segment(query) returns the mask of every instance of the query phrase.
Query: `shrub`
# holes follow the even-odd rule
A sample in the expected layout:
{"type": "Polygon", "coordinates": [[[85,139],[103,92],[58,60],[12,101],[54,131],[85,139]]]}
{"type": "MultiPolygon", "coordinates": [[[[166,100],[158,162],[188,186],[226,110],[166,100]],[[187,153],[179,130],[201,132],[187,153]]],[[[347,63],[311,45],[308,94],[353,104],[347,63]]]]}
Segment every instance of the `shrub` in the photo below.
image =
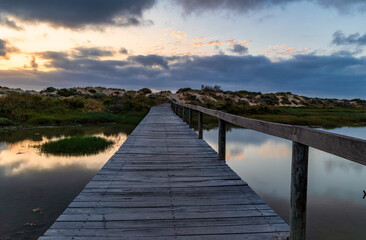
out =
{"type": "Polygon", "coordinates": [[[150,94],[148,97],[151,99],[155,99],[159,97],[159,95],[155,94],[150,94]]]}
{"type": "Polygon", "coordinates": [[[14,122],[13,122],[7,118],[1,117],[0,118],[0,126],[9,126],[14,125],[14,122]]]}
{"type": "Polygon", "coordinates": [[[264,94],[262,95],[261,96],[261,102],[266,104],[269,105],[274,105],[278,104],[279,100],[274,94],[264,94]]]}
{"type": "Polygon", "coordinates": [[[100,92],[97,92],[93,94],[93,97],[96,98],[102,98],[106,95],[105,94],[100,92]]]}
{"type": "Polygon", "coordinates": [[[106,105],[111,105],[113,102],[114,101],[110,98],[107,98],[103,100],[103,105],[108,106],[106,105]]]}
{"type": "Polygon", "coordinates": [[[282,97],[281,104],[290,105],[291,103],[287,97],[282,97]]]}
{"type": "Polygon", "coordinates": [[[137,91],[139,92],[143,92],[141,93],[148,94],[153,92],[148,88],[143,88],[139,90],[137,91]]]}
{"type": "Polygon", "coordinates": [[[78,94],[77,93],[77,90],[75,88],[65,89],[67,88],[64,88],[57,90],[57,94],[64,97],[68,97],[74,95],[78,94]]]}
{"type": "Polygon", "coordinates": [[[193,90],[190,88],[181,88],[175,93],[181,93],[193,90]]]}
{"type": "Polygon", "coordinates": [[[205,92],[224,92],[221,90],[221,86],[216,85],[212,87],[213,86],[207,86],[201,85],[201,90],[205,92]]]}
{"type": "Polygon", "coordinates": [[[311,98],[310,100],[310,104],[322,104],[322,100],[318,98],[311,98]]]}
{"type": "Polygon", "coordinates": [[[47,87],[44,91],[45,92],[49,92],[47,93],[52,92],[56,91],[56,88],[52,87],[47,87]]]}
{"type": "Polygon", "coordinates": [[[80,98],[70,98],[68,99],[64,99],[63,102],[67,104],[73,109],[80,109],[84,107],[84,101],[80,98]]]}

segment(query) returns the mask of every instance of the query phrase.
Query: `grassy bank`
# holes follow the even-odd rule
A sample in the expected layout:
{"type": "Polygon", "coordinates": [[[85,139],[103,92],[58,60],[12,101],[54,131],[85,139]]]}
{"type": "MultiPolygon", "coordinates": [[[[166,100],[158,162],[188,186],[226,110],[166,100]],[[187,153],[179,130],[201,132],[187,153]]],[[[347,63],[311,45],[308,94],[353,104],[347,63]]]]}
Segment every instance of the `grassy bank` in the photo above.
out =
{"type": "Polygon", "coordinates": [[[287,124],[308,126],[312,127],[333,128],[347,126],[366,126],[366,108],[307,108],[303,107],[299,108],[278,107],[270,109],[270,111],[259,114],[253,114],[243,115],[248,117],[268,121],[282,123],[287,124]]]}
{"type": "Polygon", "coordinates": [[[66,138],[55,141],[48,142],[43,144],[40,148],[43,153],[56,155],[73,156],[78,156],[94,154],[98,153],[103,151],[110,146],[113,142],[100,137],[88,136],[74,136],[72,137],[66,138]]]}
{"type": "MultiPolygon", "coordinates": [[[[333,128],[345,126],[366,126],[366,100],[358,99],[346,100],[348,99],[335,99],[321,98],[301,96],[288,92],[270,93],[264,94],[260,92],[238,91],[224,91],[218,86],[211,87],[209,86],[202,86],[200,90],[196,89],[185,88],[179,89],[174,97],[178,100],[212,109],[223,110],[229,113],[246,117],[268,121],[287,124],[308,126],[312,127],[333,128]]],[[[215,122],[218,120],[206,117],[208,123],[215,122]]]]}
{"type": "Polygon", "coordinates": [[[149,89],[143,89],[139,91],[129,91],[124,93],[116,92],[109,95],[99,92],[93,89],[89,89],[90,92],[84,93],[74,91],[70,90],[57,91],[58,94],[31,95],[23,93],[10,93],[5,96],[0,98],[0,126],[40,126],[83,125],[112,123],[129,124],[138,124],[148,112],[151,107],[162,103],[166,101],[166,96],[161,94],[152,94],[149,89]]]}
{"type": "MultiPolygon", "coordinates": [[[[319,127],[327,129],[348,126],[366,126],[366,108],[319,108],[301,107],[297,108],[285,107],[247,107],[244,109],[241,108],[225,110],[226,112],[245,117],[250,118],[279,123],[313,127],[319,127]]],[[[217,122],[217,118],[206,115],[204,117],[204,122],[208,129],[212,126],[216,126],[217,122]]],[[[197,124],[196,113],[194,119],[194,124],[197,124]]],[[[218,110],[224,110],[223,108],[218,110]]]]}

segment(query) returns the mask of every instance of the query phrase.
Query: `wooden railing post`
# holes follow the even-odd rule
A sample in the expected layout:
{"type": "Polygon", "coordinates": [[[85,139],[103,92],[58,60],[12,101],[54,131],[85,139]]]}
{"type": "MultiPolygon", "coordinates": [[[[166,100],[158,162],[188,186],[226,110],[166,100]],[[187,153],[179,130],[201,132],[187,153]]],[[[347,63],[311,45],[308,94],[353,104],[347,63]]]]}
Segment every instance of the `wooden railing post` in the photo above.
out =
{"type": "Polygon", "coordinates": [[[203,114],[202,112],[198,112],[198,137],[199,139],[203,139],[203,114]]]}
{"type": "Polygon", "coordinates": [[[182,110],[182,119],[184,123],[185,120],[185,108],[183,105],[182,110]]]}
{"type": "Polygon", "coordinates": [[[193,113],[193,110],[191,109],[189,109],[189,127],[192,128],[192,119],[193,115],[192,117],[193,113]]]}
{"type": "Polygon", "coordinates": [[[292,150],[292,158],[291,181],[291,198],[290,202],[291,206],[290,215],[290,240],[306,240],[306,216],[307,194],[307,188],[308,166],[308,158],[309,146],[299,143],[293,141],[292,150]]]}
{"type": "Polygon", "coordinates": [[[226,158],[226,121],[223,120],[219,118],[218,124],[219,128],[218,135],[218,159],[221,160],[225,160],[226,158]]]}

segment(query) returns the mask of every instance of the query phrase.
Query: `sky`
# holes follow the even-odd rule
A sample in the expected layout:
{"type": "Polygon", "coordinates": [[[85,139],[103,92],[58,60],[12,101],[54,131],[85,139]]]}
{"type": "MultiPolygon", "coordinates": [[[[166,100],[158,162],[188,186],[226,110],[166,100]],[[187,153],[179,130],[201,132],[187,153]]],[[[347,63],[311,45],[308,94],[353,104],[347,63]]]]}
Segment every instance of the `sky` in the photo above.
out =
{"type": "Polygon", "coordinates": [[[135,89],[146,87],[159,90],[176,90],[183,87],[199,88],[203,85],[219,85],[225,90],[243,90],[267,92],[291,92],[302,95],[332,98],[366,98],[366,1],[362,0],[201,0],[49,0],[0,0],[0,86],[40,90],[50,86],[61,88],[95,86],[135,89]]]}

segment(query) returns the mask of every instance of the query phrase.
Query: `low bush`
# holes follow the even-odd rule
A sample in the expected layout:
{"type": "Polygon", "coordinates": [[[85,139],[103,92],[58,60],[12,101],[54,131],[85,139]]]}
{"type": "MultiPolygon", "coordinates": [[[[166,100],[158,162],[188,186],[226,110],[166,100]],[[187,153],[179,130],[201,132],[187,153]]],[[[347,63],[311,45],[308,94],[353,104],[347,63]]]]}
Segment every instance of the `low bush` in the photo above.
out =
{"type": "Polygon", "coordinates": [[[70,137],[62,139],[56,141],[52,141],[44,143],[40,148],[43,153],[57,155],[77,156],[95,154],[103,151],[113,144],[113,142],[100,137],[90,136],[73,136],[75,137],[70,137]]]}

